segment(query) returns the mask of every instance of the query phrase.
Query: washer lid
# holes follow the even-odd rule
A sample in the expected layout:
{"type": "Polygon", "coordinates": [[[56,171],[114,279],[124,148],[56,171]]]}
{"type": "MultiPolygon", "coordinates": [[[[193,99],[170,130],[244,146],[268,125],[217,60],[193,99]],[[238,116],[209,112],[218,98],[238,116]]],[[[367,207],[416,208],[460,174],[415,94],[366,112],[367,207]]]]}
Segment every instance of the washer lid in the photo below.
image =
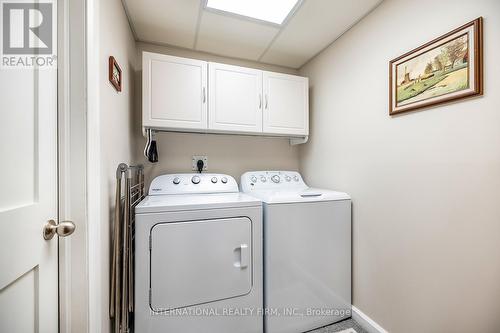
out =
{"type": "Polygon", "coordinates": [[[188,194],[166,195],[150,195],[145,198],[136,206],[135,211],[136,214],[148,213],[155,213],[172,211],[191,210],[222,208],[249,207],[257,207],[261,206],[261,201],[254,197],[241,193],[214,193],[212,194],[188,194]]]}
{"type": "Polygon", "coordinates": [[[290,203],[309,202],[331,201],[342,200],[350,200],[350,196],[346,193],[322,189],[312,188],[307,188],[307,189],[295,191],[274,191],[270,190],[260,191],[253,191],[249,194],[258,198],[268,204],[290,203]]]}

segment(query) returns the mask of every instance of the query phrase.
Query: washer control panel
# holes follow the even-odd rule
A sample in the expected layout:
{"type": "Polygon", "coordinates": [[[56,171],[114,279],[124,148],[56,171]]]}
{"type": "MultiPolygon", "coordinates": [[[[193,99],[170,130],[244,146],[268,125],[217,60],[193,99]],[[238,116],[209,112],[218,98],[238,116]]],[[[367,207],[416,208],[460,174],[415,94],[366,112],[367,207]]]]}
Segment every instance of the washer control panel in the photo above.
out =
{"type": "Polygon", "coordinates": [[[214,193],[229,193],[238,192],[238,185],[236,181],[232,176],[221,174],[188,173],[186,174],[167,174],[156,177],[152,182],[149,189],[149,195],[179,194],[214,193]]]}
{"type": "Polygon", "coordinates": [[[282,191],[296,189],[302,189],[307,187],[299,173],[295,171],[253,171],[244,173],[241,177],[241,188],[242,192],[247,192],[255,190],[273,190],[282,191]]]}

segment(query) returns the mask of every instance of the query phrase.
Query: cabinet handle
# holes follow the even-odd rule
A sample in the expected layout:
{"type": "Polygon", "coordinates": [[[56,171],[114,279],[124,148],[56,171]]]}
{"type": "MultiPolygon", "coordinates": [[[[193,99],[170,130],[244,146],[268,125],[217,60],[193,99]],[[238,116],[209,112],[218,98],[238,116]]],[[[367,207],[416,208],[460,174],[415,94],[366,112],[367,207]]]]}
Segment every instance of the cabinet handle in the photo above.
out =
{"type": "Polygon", "coordinates": [[[268,96],[266,93],[265,98],[265,109],[269,108],[268,107],[268,96]]]}
{"type": "Polygon", "coordinates": [[[262,107],[262,94],[259,94],[259,109],[263,108],[262,107]]]}
{"type": "Polygon", "coordinates": [[[206,89],[207,88],[203,87],[203,103],[207,102],[206,101],[206,89]]]}

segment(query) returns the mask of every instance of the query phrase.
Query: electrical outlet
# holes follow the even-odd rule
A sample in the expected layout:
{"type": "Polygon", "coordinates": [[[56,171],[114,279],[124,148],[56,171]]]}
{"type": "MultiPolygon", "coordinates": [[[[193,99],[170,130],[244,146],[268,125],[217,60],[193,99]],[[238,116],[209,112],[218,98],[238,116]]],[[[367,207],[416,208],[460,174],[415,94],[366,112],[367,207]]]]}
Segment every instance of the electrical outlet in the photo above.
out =
{"type": "Polygon", "coordinates": [[[203,171],[206,171],[208,167],[208,157],[204,155],[193,155],[192,158],[192,171],[198,171],[197,164],[198,160],[202,160],[204,162],[203,171]]]}

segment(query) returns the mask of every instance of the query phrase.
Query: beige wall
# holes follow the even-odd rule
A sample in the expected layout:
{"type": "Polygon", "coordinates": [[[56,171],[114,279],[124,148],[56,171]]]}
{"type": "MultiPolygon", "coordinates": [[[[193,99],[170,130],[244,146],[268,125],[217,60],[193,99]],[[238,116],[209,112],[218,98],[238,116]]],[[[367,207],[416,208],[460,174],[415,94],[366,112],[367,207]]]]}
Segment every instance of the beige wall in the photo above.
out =
{"type": "Polygon", "coordinates": [[[99,19],[99,58],[100,68],[99,111],[101,170],[100,215],[99,228],[100,238],[91,243],[99,247],[100,259],[99,285],[92,291],[100,293],[100,319],[102,332],[110,332],[110,324],[108,311],[109,305],[110,237],[114,207],[116,179],[116,167],[120,162],[145,164],[147,182],[159,174],[174,172],[191,172],[191,154],[208,154],[209,172],[227,173],[238,178],[240,174],[249,169],[287,169],[298,170],[298,149],[289,145],[288,140],[284,139],[217,135],[170,133],[160,133],[158,139],[160,162],[154,165],[146,161],[142,154],[145,141],[141,131],[141,84],[142,50],[195,58],[289,73],[298,73],[295,70],[273,66],[267,66],[245,61],[178,49],[135,42],[120,1],[116,0],[99,1],[98,13],[99,19]],[[108,80],[108,58],[111,54],[116,58],[123,71],[123,90],[118,94],[108,80]],[[113,21],[108,19],[113,15],[113,21]]]}
{"type": "Polygon", "coordinates": [[[100,256],[101,269],[100,274],[101,323],[103,332],[110,332],[109,307],[109,300],[110,248],[110,232],[112,225],[114,207],[117,165],[122,162],[133,163],[133,134],[134,78],[137,52],[134,39],[131,32],[120,0],[99,1],[99,67],[100,94],[99,98],[101,166],[101,218],[99,222],[100,232],[99,246],[101,251],[100,256]],[[122,70],[123,79],[122,92],[118,93],[108,80],[108,59],[111,55],[115,57],[122,70]]]}
{"type": "Polygon", "coordinates": [[[248,67],[264,70],[293,74],[297,74],[298,70],[292,68],[261,63],[253,61],[220,56],[209,53],[170,46],[165,46],[141,42],[137,42],[138,60],[138,68],[142,68],[142,52],[145,51],[182,57],[197,59],[207,61],[218,62],[232,65],[248,67]]]}
{"type": "Polygon", "coordinates": [[[337,189],[351,193],[353,200],[353,304],[389,331],[409,333],[416,332],[498,332],[500,327],[500,63],[497,56],[500,51],[500,0],[424,0],[420,1],[386,0],[373,12],[303,68],[300,73],[309,77],[311,88],[311,141],[300,149],[301,170],[309,184],[337,189]],[[388,61],[479,16],[484,16],[485,96],[395,117],[388,116],[388,61]]]}
{"type": "Polygon", "coordinates": [[[142,52],[146,51],[224,63],[292,74],[297,74],[297,70],[236,59],[217,56],[211,54],[175,48],[142,43],[137,43],[137,69],[135,77],[136,85],[136,97],[134,127],[136,151],[136,160],[145,165],[146,180],[148,184],[155,177],[161,174],[168,173],[191,172],[192,160],[192,155],[208,155],[208,172],[221,173],[226,173],[238,179],[244,171],[262,169],[281,169],[298,170],[298,148],[290,145],[288,139],[229,135],[174,133],[158,133],[157,138],[159,157],[159,162],[155,164],[149,163],[143,155],[145,139],[142,135],[141,123],[142,111],[141,88],[142,68],[142,52]]]}

